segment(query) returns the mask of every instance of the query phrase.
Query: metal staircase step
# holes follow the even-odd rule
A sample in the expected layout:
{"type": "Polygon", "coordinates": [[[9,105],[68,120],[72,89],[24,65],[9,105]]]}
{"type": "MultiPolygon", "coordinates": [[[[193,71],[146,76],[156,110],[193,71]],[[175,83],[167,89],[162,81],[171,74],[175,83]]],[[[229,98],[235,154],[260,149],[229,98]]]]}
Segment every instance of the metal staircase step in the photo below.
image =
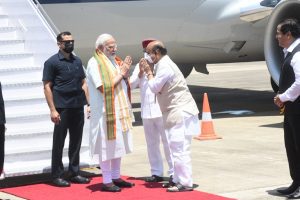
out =
{"type": "Polygon", "coordinates": [[[20,3],[24,2],[24,0],[1,0],[2,3],[20,3]]]}
{"type": "Polygon", "coordinates": [[[43,26],[40,23],[39,18],[37,18],[34,14],[30,13],[26,13],[20,14],[18,12],[18,16],[22,18],[22,22],[23,26],[28,27],[38,27],[43,26]]]}
{"type": "Polygon", "coordinates": [[[6,15],[7,14],[5,10],[3,9],[2,4],[0,1],[0,14],[2,15],[6,15]]]}
{"type": "Polygon", "coordinates": [[[17,53],[11,52],[13,53],[5,53],[0,54],[0,65],[13,66],[19,65],[19,67],[21,63],[25,66],[32,65],[33,63],[33,53],[17,53]]]}
{"type": "MultiPolygon", "coordinates": [[[[51,158],[53,129],[54,125],[51,121],[49,108],[45,99],[42,78],[42,70],[44,61],[58,51],[56,41],[56,37],[51,28],[41,15],[33,1],[29,0],[0,0],[0,79],[2,86],[2,90],[5,103],[7,127],[6,138],[6,154],[4,168],[7,177],[49,172],[51,167],[51,158]]],[[[88,142],[89,141],[88,126],[88,122],[84,128],[82,144],[80,155],[81,162],[80,166],[94,166],[95,161],[90,158],[88,142]]],[[[69,142],[67,136],[63,153],[63,161],[66,167],[68,167],[68,146],[69,142]]]]}
{"type": "Polygon", "coordinates": [[[49,111],[45,109],[46,110],[39,110],[37,114],[37,112],[25,113],[21,113],[14,115],[8,115],[7,118],[7,122],[9,122],[11,120],[20,120],[18,121],[22,120],[37,119],[45,117],[49,117],[49,111]]]}
{"type": "Polygon", "coordinates": [[[7,52],[21,53],[24,52],[24,44],[25,46],[24,42],[26,41],[22,40],[0,40],[0,54],[3,54],[7,52]]]}
{"type": "Polygon", "coordinates": [[[3,72],[0,74],[0,78],[1,82],[8,83],[19,82],[17,81],[21,80],[24,82],[35,82],[37,81],[42,82],[42,74],[41,70],[34,70],[30,71],[15,71],[3,72]]]}
{"type": "MultiPolygon", "coordinates": [[[[17,176],[22,175],[42,173],[50,172],[51,166],[51,162],[52,146],[51,148],[47,148],[25,149],[18,149],[13,152],[9,152],[6,156],[5,165],[5,169],[6,177],[17,176]],[[20,168],[24,168],[22,171],[20,174],[20,168]]],[[[91,161],[89,154],[89,147],[85,146],[81,146],[80,163],[80,167],[86,167],[94,165],[91,161]]],[[[68,156],[68,148],[64,148],[63,153],[63,160],[64,166],[67,170],[69,161],[68,156]]]]}
{"type": "Polygon", "coordinates": [[[0,15],[0,27],[5,27],[9,25],[9,20],[7,15],[1,14],[0,15]]]}
{"type": "Polygon", "coordinates": [[[7,124],[6,127],[7,128],[6,135],[5,134],[6,139],[15,139],[18,137],[38,137],[41,135],[45,135],[51,134],[50,138],[51,137],[52,137],[53,128],[54,124],[51,122],[50,117],[50,113],[48,117],[45,121],[40,121],[37,123],[33,121],[32,122],[31,124],[30,122],[24,123],[18,123],[21,125],[17,126],[12,126],[12,124],[7,124]]]}
{"type": "Polygon", "coordinates": [[[37,162],[36,160],[32,161],[28,159],[28,160],[17,159],[20,161],[15,160],[15,162],[9,163],[5,163],[5,176],[8,177],[21,176],[28,175],[45,173],[49,173],[51,170],[51,158],[45,158],[41,159],[37,162]],[[23,169],[23,170],[20,169],[24,168],[23,169]]]}
{"type": "Polygon", "coordinates": [[[22,38],[22,34],[23,30],[21,27],[9,26],[5,27],[0,27],[0,36],[2,40],[16,39],[20,39],[22,38]]]}
{"type": "Polygon", "coordinates": [[[12,115],[24,112],[29,114],[30,113],[37,113],[37,111],[43,111],[48,109],[48,107],[46,102],[43,98],[42,102],[41,100],[34,99],[36,100],[26,100],[15,102],[7,102],[5,105],[7,112],[8,115],[12,115]]]}
{"type": "Polygon", "coordinates": [[[16,88],[20,87],[33,86],[40,86],[42,85],[42,81],[26,81],[20,80],[22,81],[15,80],[11,80],[6,82],[5,81],[1,81],[2,87],[3,88],[8,88],[12,87],[16,88]]]}
{"type": "Polygon", "coordinates": [[[36,148],[44,148],[46,147],[51,148],[52,146],[52,132],[50,131],[46,131],[48,132],[40,132],[39,134],[35,133],[34,135],[29,134],[15,135],[15,137],[9,136],[11,137],[7,137],[6,142],[6,146],[8,147],[10,147],[5,149],[7,155],[17,147],[20,147],[30,149],[36,148]]]}
{"type": "Polygon", "coordinates": [[[3,72],[17,72],[30,71],[34,71],[38,70],[42,71],[42,67],[40,66],[0,66],[0,73],[3,72]]]}
{"type": "Polygon", "coordinates": [[[19,84],[7,84],[2,82],[2,84],[4,100],[6,102],[11,100],[12,101],[20,100],[25,99],[29,99],[34,98],[32,99],[39,98],[44,98],[43,87],[43,83],[40,81],[39,81],[35,83],[37,84],[23,84],[25,85],[19,84]]]}

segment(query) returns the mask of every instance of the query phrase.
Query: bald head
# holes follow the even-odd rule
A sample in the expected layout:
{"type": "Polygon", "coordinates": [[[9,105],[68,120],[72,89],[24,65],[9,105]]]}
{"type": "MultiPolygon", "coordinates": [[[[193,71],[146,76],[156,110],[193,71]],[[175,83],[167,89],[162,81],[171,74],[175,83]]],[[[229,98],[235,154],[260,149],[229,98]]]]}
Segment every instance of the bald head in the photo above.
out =
{"type": "Polygon", "coordinates": [[[167,54],[167,50],[164,45],[161,41],[155,40],[157,41],[154,41],[150,42],[147,46],[146,51],[150,56],[154,63],[157,63],[161,58],[167,54]]]}
{"type": "Polygon", "coordinates": [[[160,53],[163,56],[167,54],[167,50],[164,45],[161,41],[155,40],[157,41],[150,42],[147,47],[146,50],[148,52],[160,53]]]}

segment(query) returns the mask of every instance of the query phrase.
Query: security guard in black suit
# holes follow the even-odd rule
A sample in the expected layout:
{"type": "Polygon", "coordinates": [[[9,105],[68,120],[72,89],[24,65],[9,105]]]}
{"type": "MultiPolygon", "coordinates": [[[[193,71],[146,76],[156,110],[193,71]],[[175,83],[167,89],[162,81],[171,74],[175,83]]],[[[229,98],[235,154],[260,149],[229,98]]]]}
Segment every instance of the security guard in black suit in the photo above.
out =
{"type": "Polygon", "coordinates": [[[3,171],[4,157],[4,151],[5,133],[5,125],[6,121],[5,114],[4,102],[2,94],[2,90],[1,81],[0,83],[0,175],[1,175],[3,171]]]}
{"type": "Polygon", "coordinates": [[[283,47],[284,59],[279,82],[279,94],[274,97],[274,102],[279,108],[284,108],[284,139],[291,177],[293,181],[289,187],[284,189],[278,189],[277,192],[283,195],[288,195],[291,199],[300,197],[300,126],[300,84],[299,86],[300,78],[300,23],[295,19],[286,19],[277,26],[277,32],[276,37],[280,46],[283,47]]]}

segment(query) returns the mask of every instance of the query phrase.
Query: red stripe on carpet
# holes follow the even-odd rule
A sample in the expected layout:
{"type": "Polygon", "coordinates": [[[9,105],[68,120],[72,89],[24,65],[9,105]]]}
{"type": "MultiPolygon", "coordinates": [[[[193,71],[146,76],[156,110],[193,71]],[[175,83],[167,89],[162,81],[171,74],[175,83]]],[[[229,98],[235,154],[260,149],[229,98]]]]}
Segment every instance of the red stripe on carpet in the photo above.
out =
{"type": "Polygon", "coordinates": [[[93,199],[114,200],[152,200],[156,199],[163,200],[189,200],[193,199],[202,200],[234,200],[216,195],[198,191],[173,193],[167,192],[166,193],[166,189],[161,187],[161,183],[147,183],[142,180],[138,180],[133,178],[129,178],[123,177],[123,178],[135,183],[135,187],[131,188],[125,188],[120,192],[116,193],[104,192],[100,191],[102,184],[102,177],[93,177],[89,184],[72,184],[71,187],[63,188],[56,187],[46,184],[37,184],[17,187],[11,188],[1,189],[1,191],[15,195],[26,199],[35,200],[89,200],[93,199]]]}

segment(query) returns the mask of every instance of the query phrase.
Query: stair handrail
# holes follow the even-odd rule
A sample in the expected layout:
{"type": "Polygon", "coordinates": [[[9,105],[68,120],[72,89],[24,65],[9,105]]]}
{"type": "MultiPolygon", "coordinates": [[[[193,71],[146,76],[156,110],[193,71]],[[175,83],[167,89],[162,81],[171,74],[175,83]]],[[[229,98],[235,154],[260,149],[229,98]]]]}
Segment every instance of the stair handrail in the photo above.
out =
{"type": "Polygon", "coordinates": [[[43,17],[47,23],[50,27],[50,30],[52,31],[53,37],[54,35],[56,39],[56,35],[60,33],[59,29],[57,27],[47,13],[43,7],[39,2],[38,0],[27,0],[29,1],[34,5],[35,5],[36,8],[39,13],[40,11],[41,17],[43,17]]]}

